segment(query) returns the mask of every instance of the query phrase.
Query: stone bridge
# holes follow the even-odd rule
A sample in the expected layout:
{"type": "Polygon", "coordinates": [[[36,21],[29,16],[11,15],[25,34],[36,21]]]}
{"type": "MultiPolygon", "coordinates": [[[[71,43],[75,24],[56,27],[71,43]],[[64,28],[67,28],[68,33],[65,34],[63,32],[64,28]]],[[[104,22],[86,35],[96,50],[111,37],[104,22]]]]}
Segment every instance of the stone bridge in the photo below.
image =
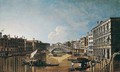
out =
{"type": "Polygon", "coordinates": [[[67,46],[60,43],[56,43],[58,44],[55,44],[47,48],[49,52],[51,52],[57,49],[60,49],[67,53],[70,52],[71,52],[71,48],[67,46]]]}

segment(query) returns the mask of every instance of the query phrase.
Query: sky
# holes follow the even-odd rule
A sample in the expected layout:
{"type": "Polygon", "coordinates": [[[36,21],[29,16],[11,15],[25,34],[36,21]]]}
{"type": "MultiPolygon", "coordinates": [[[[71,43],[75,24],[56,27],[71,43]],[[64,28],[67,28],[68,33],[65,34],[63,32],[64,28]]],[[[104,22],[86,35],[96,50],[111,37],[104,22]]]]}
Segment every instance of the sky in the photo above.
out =
{"type": "Polygon", "coordinates": [[[120,0],[0,0],[0,30],[4,30],[3,33],[4,34],[10,34],[11,36],[15,36],[15,35],[19,37],[25,36],[26,39],[32,39],[34,38],[43,42],[55,43],[59,42],[63,42],[71,40],[76,40],[83,36],[85,36],[87,33],[88,32],[97,25],[97,21],[106,20],[110,18],[111,17],[120,17],[120,0]]]}

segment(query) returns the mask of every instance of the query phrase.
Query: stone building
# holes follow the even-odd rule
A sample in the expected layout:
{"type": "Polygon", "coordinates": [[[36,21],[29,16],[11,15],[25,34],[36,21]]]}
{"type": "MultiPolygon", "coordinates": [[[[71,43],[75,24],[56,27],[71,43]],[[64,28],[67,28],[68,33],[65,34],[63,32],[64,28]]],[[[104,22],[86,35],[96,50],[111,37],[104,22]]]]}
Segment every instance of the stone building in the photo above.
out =
{"type": "Polygon", "coordinates": [[[64,43],[62,44],[69,47],[72,49],[72,41],[68,41],[64,43]]]}
{"type": "Polygon", "coordinates": [[[1,46],[0,51],[16,52],[21,52],[25,51],[25,39],[16,37],[14,38],[10,37],[10,35],[3,35],[0,39],[0,48],[1,46]]]}
{"type": "Polygon", "coordinates": [[[110,59],[110,57],[111,57],[113,53],[120,51],[120,17],[111,17],[111,18],[105,21],[98,22],[98,25],[92,29],[93,33],[93,40],[94,52],[94,56],[98,57],[99,58],[103,58],[110,59]]]}
{"type": "Polygon", "coordinates": [[[33,40],[26,40],[25,45],[26,45],[25,48],[26,51],[29,52],[33,51],[33,40]]]}
{"type": "Polygon", "coordinates": [[[44,43],[40,41],[36,40],[28,40],[24,38],[20,37],[22,38],[18,38],[18,36],[12,37],[9,36],[11,35],[2,35],[2,33],[0,33],[0,52],[6,54],[7,54],[11,53],[9,54],[13,53],[17,55],[30,53],[35,50],[38,49],[38,53],[41,55],[41,59],[43,56],[43,60],[45,58],[46,54],[47,53],[45,53],[48,46],[50,46],[50,44],[48,43],[44,43]]]}
{"type": "Polygon", "coordinates": [[[80,41],[72,41],[72,54],[76,56],[79,56],[81,54],[80,45],[80,41]]]}
{"type": "Polygon", "coordinates": [[[84,37],[82,37],[78,40],[73,42],[73,49],[72,50],[75,55],[82,55],[86,54],[86,53],[88,46],[88,36],[84,37]]]}
{"type": "Polygon", "coordinates": [[[92,31],[87,33],[88,38],[88,42],[87,55],[89,56],[93,56],[93,32],[92,31]]]}
{"type": "Polygon", "coordinates": [[[80,38],[80,51],[81,49],[80,53],[82,54],[85,54],[87,50],[88,46],[88,36],[87,36],[80,38]]]}
{"type": "Polygon", "coordinates": [[[49,48],[50,44],[48,43],[44,43],[40,41],[36,40],[33,40],[33,46],[34,48],[32,49],[36,50],[37,48],[38,51],[36,55],[35,54],[35,58],[36,58],[42,61],[46,61],[46,51],[48,46],[49,48]]]}

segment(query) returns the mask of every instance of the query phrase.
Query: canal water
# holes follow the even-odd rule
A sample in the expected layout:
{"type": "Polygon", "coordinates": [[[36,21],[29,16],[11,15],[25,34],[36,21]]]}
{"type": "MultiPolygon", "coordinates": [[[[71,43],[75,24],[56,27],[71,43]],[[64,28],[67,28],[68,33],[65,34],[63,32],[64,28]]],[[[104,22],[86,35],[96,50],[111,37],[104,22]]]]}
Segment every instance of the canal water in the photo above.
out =
{"type": "Polygon", "coordinates": [[[15,56],[13,57],[9,57],[5,58],[7,57],[0,58],[0,72],[32,72],[32,68],[30,66],[22,65],[22,58],[24,57],[20,56],[15,56]]]}
{"type": "Polygon", "coordinates": [[[27,65],[23,65],[22,62],[22,60],[23,56],[16,56],[12,57],[7,57],[9,58],[0,57],[0,72],[58,72],[58,71],[62,72],[60,71],[64,72],[68,72],[67,69],[68,71],[68,67],[64,67],[62,68],[57,66],[51,67],[32,67],[27,65]]]}
{"type": "MultiPolygon", "coordinates": [[[[11,57],[7,57],[9,58],[1,57],[0,58],[0,72],[69,72],[69,70],[67,70],[71,67],[68,65],[69,63],[67,65],[67,59],[66,61],[62,61],[64,62],[59,65],[61,66],[47,67],[33,67],[26,65],[22,65],[22,60],[23,56],[15,56],[11,57]]],[[[94,72],[92,71],[97,72],[120,72],[120,61],[119,61],[115,63],[114,66],[114,70],[113,71],[107,70],[110,68],[106,68],[105,70],[100,69],[100,67],[101,69],[103,64],[100,64],[96,65],[97,67],[96,66],[94,70],[91,70],[94,68],[89,69],[86,71],[84,72],[94,72]]]]}

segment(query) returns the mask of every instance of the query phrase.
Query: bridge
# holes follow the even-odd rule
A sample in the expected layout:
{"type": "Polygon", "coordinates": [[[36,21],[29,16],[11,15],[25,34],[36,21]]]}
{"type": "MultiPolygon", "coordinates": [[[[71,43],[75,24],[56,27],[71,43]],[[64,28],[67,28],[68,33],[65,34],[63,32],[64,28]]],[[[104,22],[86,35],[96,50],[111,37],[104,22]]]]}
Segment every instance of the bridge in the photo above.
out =
{"type": "Polygon", "coordinates": [[[52,53],[52,51],[54,51],[58,49],[59,49],[67,53],[71,52],[71,48],[67,46],[60,43],[56,43],[58,44],[55,44],[47,48],[48,51],[52,53]]]}

